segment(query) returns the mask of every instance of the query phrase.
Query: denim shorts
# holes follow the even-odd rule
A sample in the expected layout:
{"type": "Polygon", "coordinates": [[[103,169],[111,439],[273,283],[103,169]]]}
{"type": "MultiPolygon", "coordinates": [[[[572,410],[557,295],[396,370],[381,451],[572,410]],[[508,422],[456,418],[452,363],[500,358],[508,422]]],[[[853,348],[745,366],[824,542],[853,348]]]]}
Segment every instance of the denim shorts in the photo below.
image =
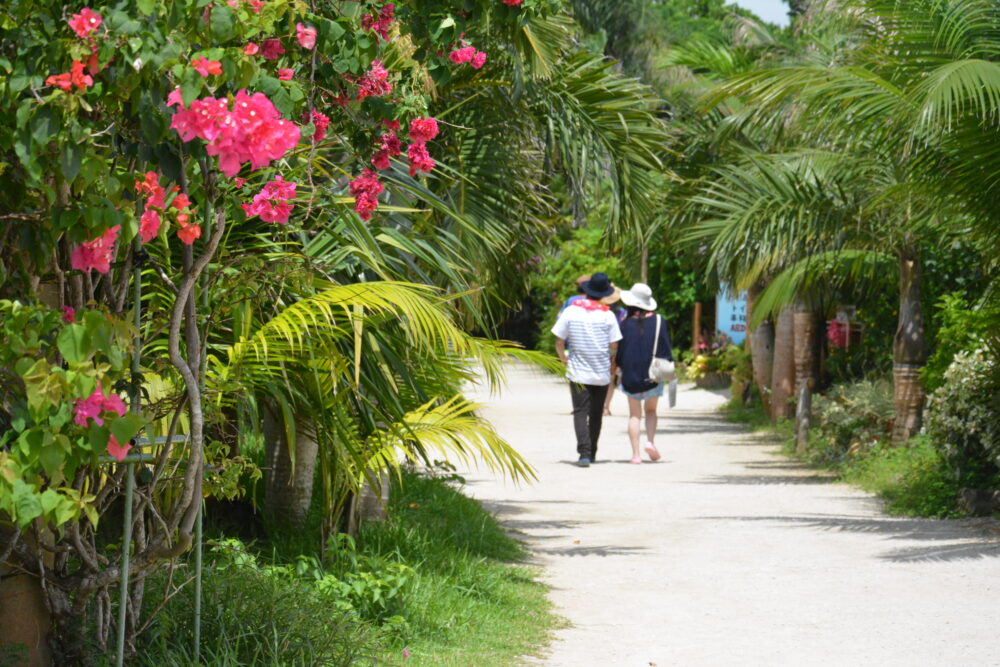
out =
{"type": "Polygon", "coordinates": [[[658,383],[654,388],[641,392],[635,393],[631,393],[625,390],[622,386],[621,391],[630,398],[640,400],[644,400],[662,397],[664,390],[664,383],[658,383]]]}

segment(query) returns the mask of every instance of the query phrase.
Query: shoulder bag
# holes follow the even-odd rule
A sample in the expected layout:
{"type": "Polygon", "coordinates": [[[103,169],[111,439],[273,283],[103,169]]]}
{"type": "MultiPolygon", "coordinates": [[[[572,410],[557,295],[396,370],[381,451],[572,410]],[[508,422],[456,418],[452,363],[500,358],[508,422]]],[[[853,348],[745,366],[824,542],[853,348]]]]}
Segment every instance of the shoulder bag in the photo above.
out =
{"type": "Polygon", "coordinates": [[[675,379],[676,375],[674,362],[664,358],[658,358],[656,355],[661,323],[661,319],[659,315],[653,315],[656,319],[656,326],[653,350],[653,357],[648,372],[650,381],[659,383],[664,382],[669,382],[675,379]]]}

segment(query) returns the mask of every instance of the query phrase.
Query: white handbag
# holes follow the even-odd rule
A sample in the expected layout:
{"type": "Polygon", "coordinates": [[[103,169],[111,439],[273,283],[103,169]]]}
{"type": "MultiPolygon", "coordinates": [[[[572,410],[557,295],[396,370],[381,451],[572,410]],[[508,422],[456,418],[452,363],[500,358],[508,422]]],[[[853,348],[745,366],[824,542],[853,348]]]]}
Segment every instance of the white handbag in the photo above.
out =
{"type": "Polygon", "coordinates": [[[648,380],[659,383],[666,382],[670,382],[676,378],[675,366],[673,361],[663,358],[656,357],[661,321],[660,315],[654,315],[656,318],[656,327],[653,350],[653,357],[648,372],[648,380]]]}

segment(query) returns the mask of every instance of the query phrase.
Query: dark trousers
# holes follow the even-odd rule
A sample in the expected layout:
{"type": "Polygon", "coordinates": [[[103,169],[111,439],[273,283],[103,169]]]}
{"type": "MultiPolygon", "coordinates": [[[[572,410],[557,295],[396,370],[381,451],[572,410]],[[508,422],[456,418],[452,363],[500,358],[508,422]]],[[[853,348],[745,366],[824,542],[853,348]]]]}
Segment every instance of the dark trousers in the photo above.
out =
{"type": "Polygon", "coordinates": [[[598,442],[602,426],[604,402],[608,389],[608,384],[596,386],[574,383],[570,383],[574,425],[577,442],[577,450],[580,457],[588,458],[594,460],[596,456],[598,442]]]}

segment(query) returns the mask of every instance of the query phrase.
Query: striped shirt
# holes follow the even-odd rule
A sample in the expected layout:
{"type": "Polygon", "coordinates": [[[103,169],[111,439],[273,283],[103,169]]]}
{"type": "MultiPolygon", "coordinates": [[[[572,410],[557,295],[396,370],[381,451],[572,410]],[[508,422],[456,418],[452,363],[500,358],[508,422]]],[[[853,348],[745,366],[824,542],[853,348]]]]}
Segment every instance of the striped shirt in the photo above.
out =
{"type": "Polygon", "coordinates": [[[572,382],[590,385],[606,385],[610,383],[610,345],[620,340],[622,336],[616,316],[609,310],[589,310],[575,305],[566,308],[560,315],[551,331],[557,337],[566,341],[568,349],[567,378],[572,382]]]}

